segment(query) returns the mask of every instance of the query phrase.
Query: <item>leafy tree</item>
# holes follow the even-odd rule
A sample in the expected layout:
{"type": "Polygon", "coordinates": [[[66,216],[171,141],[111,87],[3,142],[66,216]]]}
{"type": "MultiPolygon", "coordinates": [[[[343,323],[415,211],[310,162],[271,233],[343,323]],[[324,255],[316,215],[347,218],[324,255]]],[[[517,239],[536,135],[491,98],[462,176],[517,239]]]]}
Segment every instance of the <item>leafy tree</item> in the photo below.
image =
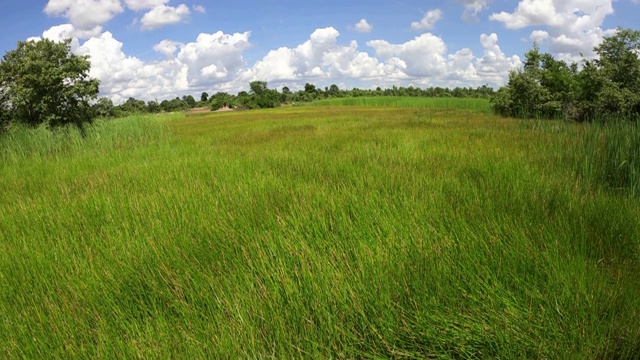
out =
{"type": "Polygon", "coordinates": [[[139,100],[132,97],[130,97],[126,102],[118,106],[119,110],[126,114],[145,113],[147,109],[146,104],[143,100],[139,100]]]}
{"type": "Polygon", "coordinates": [[[210,108],[214,111],[222,108],[226,106],[232,108],[236,107],[236,99],[234,96],[224,92],[218,92],[210,98],[210,108]]]}
{"type": "Polygon", "coordinates": [[[207,92],[203,92],[201,95],[201,102],[206,103],[208,101],[209,97],[209,96],[207,92]]]}
{"type": "Polygon", "coordinates": [[[193,96],[191,95],[186,95],[188,96],[183,96],[182,100],[187,104],[188,108],[194,108],[196,105],[197,104],[193,96]]]}
{"type": "Polygon", "coordinates": [[[250,84],[251,96],[248,98],[244,97],[240,98],[242,107],[251,109],[252,108],[274,108],[280,106],[281,102],[280,98],[280,94],[275,90],[268,89],[267,82],[265,81],[252,81],[250,84]]]}
{"type": "Polygon", "coordinates": [[[600,45],[594,48],[599,57],[591,61],[584,61],[581,71],[576,64],[567,65],[565,62],[554,59],[552,55],[540,53],[537,45],[525,54],[524,70],[512,72],[509,77],[509,83],[495,94],[491,101],[495,112],[507,116],[531,116],[554,117],[562,115],[566,118],[580,121],[598,119],[625,118],[635,119],[640,118],[640,31],[619,28],[614,36],[606,37],[600,45]]]}
{"type": "Polygon", "coordinates": [[[147,112],[152,113],[158,113],[162,111],[162,108],[160,104],[156,101],[148,101],[146,107],[147,112]]]}
{"type": "Polygon", "coordinates": [[[254,81],[250,82],[250,89],[252,94],[259,96],[263,95],[268,89],[266,81],[254,81]]]}
{"type": "Polygon", "coordinates": [[[618,28],[616,34],[610,37],[606,37],[602,43],[593,50],[600,56],[595,62],[607,81],[601,82],[601,86],[599,106],[606,114],[615,114],[619,116],[629,116],[636,117],[640,116],[640,31],[635,30],[618,28]]]}
{"type": "Polygon", "coordinates": [[[53,127],[72,123],[82,129],[84,124],[92,121],[93,117],[89,101],[98,97],[99,80],[89,78],[90,63],[87,56],[78,56],[71,53],[70,49],[71,39],[59,42],[44,39],[39,41],[18,42],[17,48],[6,53],[0,64],[0,88],[3,94],[5,116],[12,121],[23,123],[33,126],[44,124],[53,127]]]}
{"type": "Polygon", "coordinates": [[[115,107],[111,99],[105,97],[101,97],[93,106],[93,112],[96,117],[100,117],[105,118],[114,117],[116,114],[115,107]]]}
{"type": "Polygon", "coordinates": [[[540,53],[538,46],[534,43],[534,47],[525,54],[524,70],[512,71],[509,75],[509,82],[492,99],[492,105],[495,112],[505,116],[524,117],[538,116],[551,118],[563,115],[563,111],[571,105],[575,95],[575,89],[576,77],[575,68],[570,68],[565,62],[554,59],[552,55],[540,53]]]}

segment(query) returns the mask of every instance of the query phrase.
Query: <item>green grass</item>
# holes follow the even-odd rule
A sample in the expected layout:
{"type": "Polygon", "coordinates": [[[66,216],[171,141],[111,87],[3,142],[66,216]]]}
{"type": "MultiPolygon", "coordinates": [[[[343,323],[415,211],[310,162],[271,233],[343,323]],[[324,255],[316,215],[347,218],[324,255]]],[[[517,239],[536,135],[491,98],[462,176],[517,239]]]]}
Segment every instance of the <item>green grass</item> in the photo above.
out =
{"type": "Polygon", "coordinates": [[[465,98],[443,97],[436,98],[422,97],[399,97],[381,96],[379,97],[356,97],[338,98],[319,100],[312,102],[311,105],[320,106],[350,106],[373,107],[415,108],[442,109],[472,110],[489,114],[491,110],[489,99],[473,98],[465,98]]]}
{"type": "Polygon", "coordinates": [[[1,143],[0,189],[0,358],[109,358],[113,357],[250,358],[318,357],[323,358],[637,358],[640,353],[640,231],[638,198],[597,185],[574,170],[585,152],[579,128],[548,123],[518,122],[464,109],[312,106],[260,111],[219,113],[178,118],[154,117],[108,121],[89,131],[87,140],[75,139],[70,146],[66,135],[25,132],[1,143]]]}

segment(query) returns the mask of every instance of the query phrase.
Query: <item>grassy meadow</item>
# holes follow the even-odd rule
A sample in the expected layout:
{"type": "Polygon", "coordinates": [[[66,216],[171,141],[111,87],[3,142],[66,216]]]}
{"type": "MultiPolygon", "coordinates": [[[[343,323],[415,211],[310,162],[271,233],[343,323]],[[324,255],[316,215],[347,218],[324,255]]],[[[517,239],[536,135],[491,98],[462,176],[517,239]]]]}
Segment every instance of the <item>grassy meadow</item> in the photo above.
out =
{"type": "MultiPolygon", "coordinates": [[[[607,131],[587,125],[506,119],[490,115],[477,100],[436,105],[411,99],[397,100],[395,104],[324,103],[259,111],[137,117],[98,122],[83,139],[74,131],[16,130],[0,140],[0,358],[423,358],[527,358],[630,359],[640,357],[640,204],[626,176],[621,183],[607,182],[607,131]]],[[[632,162],[622,154],[623,167],[632,162]]]]}

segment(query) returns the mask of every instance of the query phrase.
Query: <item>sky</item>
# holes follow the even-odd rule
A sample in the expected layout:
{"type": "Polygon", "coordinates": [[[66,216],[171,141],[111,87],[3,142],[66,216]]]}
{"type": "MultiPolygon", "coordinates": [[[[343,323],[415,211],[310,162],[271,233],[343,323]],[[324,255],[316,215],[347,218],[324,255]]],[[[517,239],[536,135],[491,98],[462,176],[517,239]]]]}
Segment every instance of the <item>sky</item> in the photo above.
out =
{"type": "Polygon", "coordinates": [[[614,34],[617,27],[639,28],[640,0],[441,0],[437,1],[395,0],[295,0],[247,0],[225,1],[188,0],[3,0],[0,16],[0,48],[3,53],[15,49],[18,41],[72,38],[72,51],[79,55],[88,55],[92,64],[90,75],[100,80],[100,95],[121,103],[131,97],[144,100],[162,100],[190,94],[198,99],[203,91],[212,94],[220,91],[232,93],[248,89],[250,80],[267,81],[270,88],[299,90],[308,82],[322,88],[335,84],[343,89],[406,86],[426,87],[489,86],[496,88],[504,84],[510,70],[520,68],[526,52],[536,40],[542,50],[564,60],[577,62],[594,56],[593,49],[604,37],[614,34]]]}

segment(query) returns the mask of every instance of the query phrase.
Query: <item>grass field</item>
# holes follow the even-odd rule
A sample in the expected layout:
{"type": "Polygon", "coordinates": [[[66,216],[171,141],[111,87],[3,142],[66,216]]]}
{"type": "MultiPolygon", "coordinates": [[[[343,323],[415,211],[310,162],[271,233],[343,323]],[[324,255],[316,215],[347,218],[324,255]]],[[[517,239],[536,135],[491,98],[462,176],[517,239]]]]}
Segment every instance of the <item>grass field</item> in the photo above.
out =
{"type": "Polygon", "coordinates": [[[382,96],[378,97],[356,97],[338,98],[319,100],[312,102],[311,105],[318,106],[349,106],[372,107],[416,108],[469,110],[473,110],[477,112],[491,113],[490,103],[487,99],[475,98],[465,98],[443,97],[438,98],[422,97],[401,97],[382,96]]]}
{"type": "Polygon", "coordinates": [[[479,109],[419,106],[339,106],[322,102],[320,106],[291,107],[274,110],[130,118],[99,123],[84,140],[71,130],[53,135],[45,131],[20,131],[0,139],[0,358],[109,358],[113,357],[248,358],[577,358],[582,359],[637,358],[640,354],[640,205],[636,196],[601,182],[584,160],[596,157],[600,136],[590,146],[584,126],[497,118],[479,109]]]}

